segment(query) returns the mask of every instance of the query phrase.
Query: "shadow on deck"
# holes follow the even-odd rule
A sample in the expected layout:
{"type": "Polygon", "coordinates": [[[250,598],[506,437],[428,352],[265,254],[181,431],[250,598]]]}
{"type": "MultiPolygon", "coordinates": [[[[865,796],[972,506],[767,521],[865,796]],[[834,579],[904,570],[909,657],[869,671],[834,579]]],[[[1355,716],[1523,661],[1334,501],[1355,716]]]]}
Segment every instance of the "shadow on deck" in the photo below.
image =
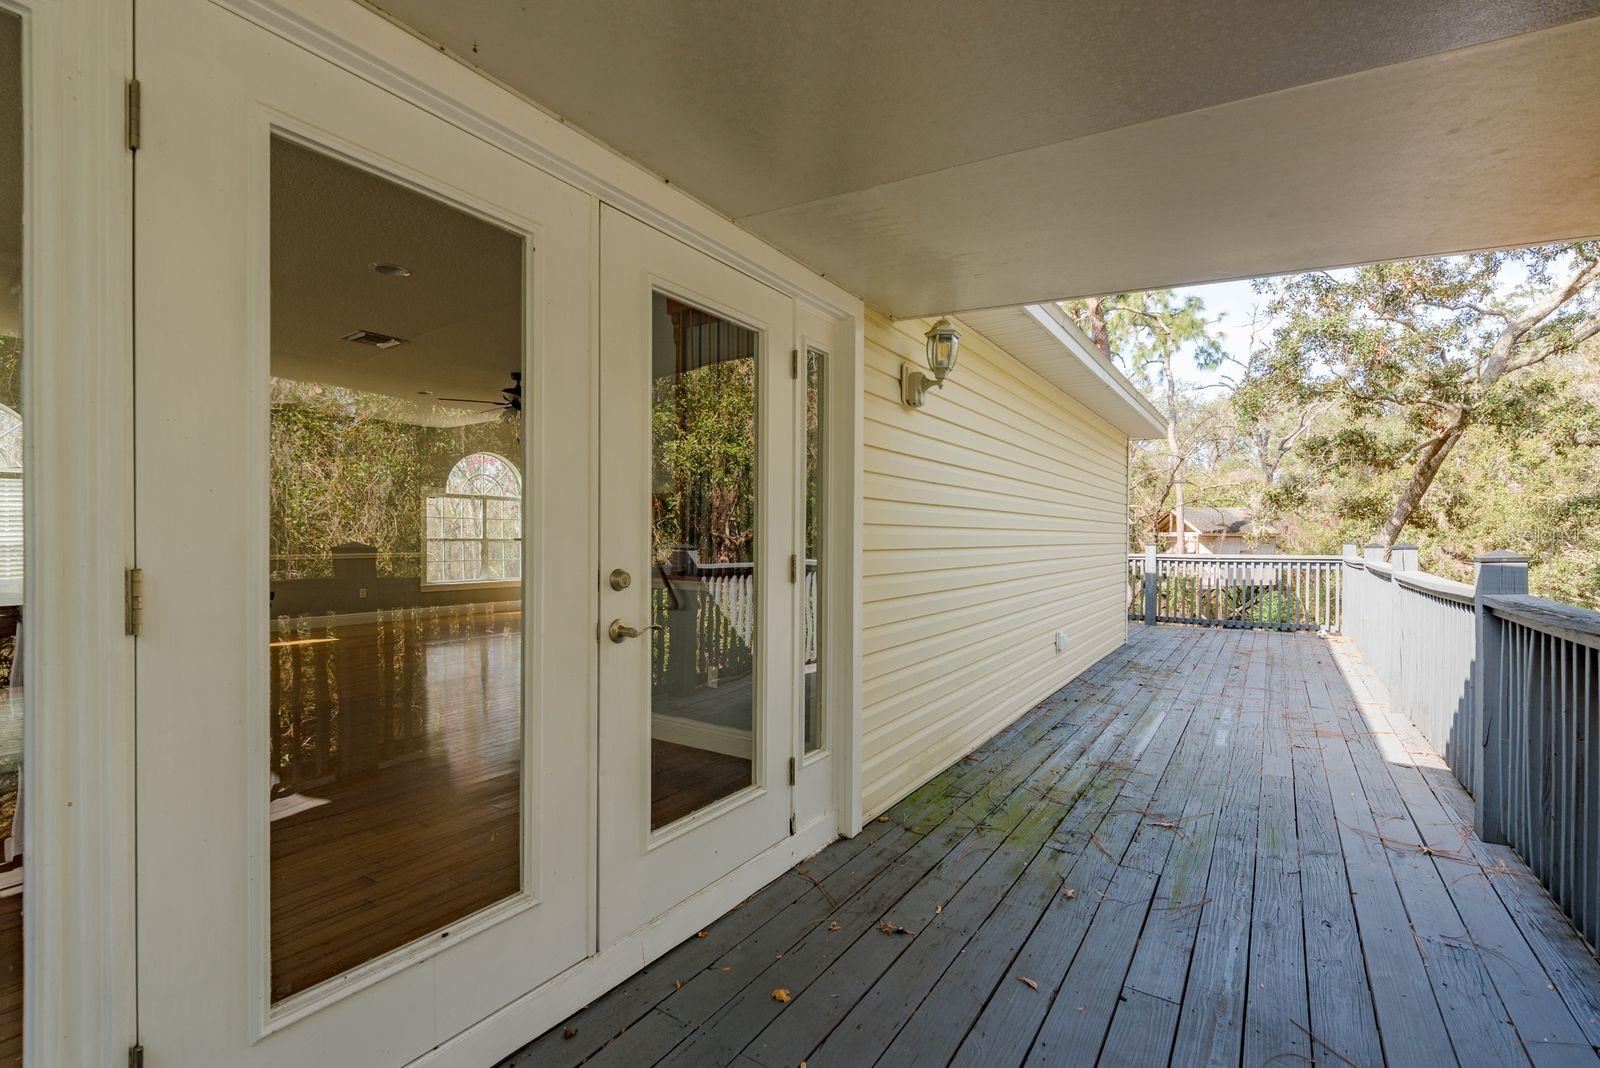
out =
{"type": "Polygon", "coordinates": [[[1516,857],[1471,835],[1471,800],[1408,723],[1391,721],[1382,690],[1348,642],[1311,635],[1168,627],[1132,629],[1130,642],[848,841],[837,842],[511,1058],[506,1065],[794,1065],[1243,1064],[1595,1063],[1600,1034],[1600,965],[1516,857]]]}

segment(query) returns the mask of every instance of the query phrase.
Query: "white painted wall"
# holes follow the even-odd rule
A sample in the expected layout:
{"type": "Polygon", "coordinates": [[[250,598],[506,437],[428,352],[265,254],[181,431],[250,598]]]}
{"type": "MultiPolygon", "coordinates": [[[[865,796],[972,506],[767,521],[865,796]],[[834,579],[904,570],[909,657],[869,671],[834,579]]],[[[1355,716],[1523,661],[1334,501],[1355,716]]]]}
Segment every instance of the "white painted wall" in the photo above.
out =
{"type": "Polygon", "coordinates": [[[1125,641],[1126,437],[964,324],[958,368],[920,411],[907,409],[899,401],[898,373],[902,361],[922,368],[924,320],[892,322],[869,312],[865,331],[862,609],[863,809],[869,817],[881,811],[956,760],[1125,641]],[[1065,654],[1054,649],[1057,629],[1069,635],[1065,654]]]}

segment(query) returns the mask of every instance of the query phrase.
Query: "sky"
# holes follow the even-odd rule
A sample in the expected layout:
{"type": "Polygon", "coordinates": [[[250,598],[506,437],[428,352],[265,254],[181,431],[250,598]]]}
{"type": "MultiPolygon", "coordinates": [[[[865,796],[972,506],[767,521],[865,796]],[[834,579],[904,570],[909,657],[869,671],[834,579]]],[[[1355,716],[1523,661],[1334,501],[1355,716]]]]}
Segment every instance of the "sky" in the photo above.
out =
{"type": "MultiPolygon", "coordinates": [[[[1265,297],[1254,292],[1249,279],[1211,284],[1179,287],[1172,291],[1181,299],[1190,296],[1197,296],[1204,301],[1206,318],[1215,323],[1214,330],[1220,336],[1226,353],[1242,362],[1249,353],[1252,315],[1257,307],[1264,305],[1265,297]]],[[[1194,364],[1192,348],[1182,352],[1176,370],[1180,380],[1199,383],[1215,381],[1220,374],[1236,374],[1239,368],[1226,365],[1215,371],[1201,370],[1194,364]]]]}
{"type": "MultiPolygon", "coordinates": [[[[1171,291],[1180,297],[1197,296],[1204,301],[1204,314],[1222,340],[1223,346],[1229,355],[1243,362],[1250,351],[1252,317],[1257,308],[1265,307],[1265,297],[1254,292],[1251,280],[1236,281],[1177,287],[1171,291]]],[[[1226,364],[1216,370],[1208,371],[1196,367],[1191,346],[1181,353],[1176,368],[1180,381],[1196,384],[1215,382],[1223,375],[1236,376],[1239,367],[1226,364]]],[[[1503,295],[1509,295],[1528,283],[1528,273],[1519,263],[1506,264],[1499,278],[1497,289],[1503,295]]],[[[1554,274],[1559,278],[1572,266],[1569,259],[1560,260],[1554,274]]],[[[1268,324],[1262,319],[1258,344],[1268,340],[1268,324]]],[[[1341,276],[1345,271],[1337,269],[1329,273],[1341,276]]]]}

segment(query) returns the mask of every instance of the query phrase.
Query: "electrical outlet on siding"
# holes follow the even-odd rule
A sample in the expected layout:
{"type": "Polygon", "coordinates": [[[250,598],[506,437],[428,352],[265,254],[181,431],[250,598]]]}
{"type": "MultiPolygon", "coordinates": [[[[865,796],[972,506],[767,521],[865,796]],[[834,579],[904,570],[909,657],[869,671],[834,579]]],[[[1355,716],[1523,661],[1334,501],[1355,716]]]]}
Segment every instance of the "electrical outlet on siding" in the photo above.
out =
{"type": "Polygon", "coordinates": [[[1064,654],[1068,648],[1068,637],[1066,631],[1057,631],[1054,638],[1055,644],[1055,649],[1058,654],[1064,654]]]}

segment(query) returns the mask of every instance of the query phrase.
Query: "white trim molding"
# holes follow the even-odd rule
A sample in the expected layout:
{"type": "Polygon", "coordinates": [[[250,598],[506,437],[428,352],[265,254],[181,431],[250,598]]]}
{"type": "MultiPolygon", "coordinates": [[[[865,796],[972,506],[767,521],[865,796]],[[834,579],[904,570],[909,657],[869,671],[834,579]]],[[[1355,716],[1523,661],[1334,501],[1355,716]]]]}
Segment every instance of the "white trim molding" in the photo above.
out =
{"type": "Polygon", "coordinates": [[[132,69],[132,5],[122,0],[4,0],[24,17],[26,88],[24,318],[28,501],[25,767],[27,771],[25,894],[25,1035],[27,1064],[117,1064],[136,1039],[132,640],[124,634],[123,575],[132,562],[132,156],[125,147],[125,91],[132,69]]]}

